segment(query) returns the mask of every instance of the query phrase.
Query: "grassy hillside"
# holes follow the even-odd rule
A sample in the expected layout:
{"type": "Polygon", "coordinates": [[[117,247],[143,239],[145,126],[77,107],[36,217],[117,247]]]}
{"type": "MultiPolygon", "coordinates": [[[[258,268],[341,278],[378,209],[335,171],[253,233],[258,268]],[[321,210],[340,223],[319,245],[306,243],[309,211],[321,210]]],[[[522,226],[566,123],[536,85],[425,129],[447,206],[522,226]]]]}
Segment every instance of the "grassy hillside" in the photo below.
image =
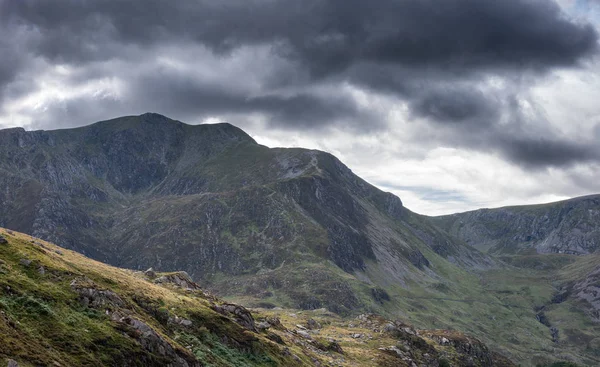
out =
{"type": "Polygon", "coordinates": [[[389,321],[374,315],[362,315],[355,319],[344,319],[323,309],[313,311],[289,310],[255,310],[251,313],[242,307],[222,301],[204,292],[183,273],[145,273],[111,267],[41,240],[10,231],[0,230],[0,359],[3,363],[16,362],[21,366],[313,366],[410,366],[414,364],[432,366],[456,366],[468,364],[475,366],[514,366],[509,360],[491,351],[479,341],[454,331],[436,330],[417,330],[400,321],[389,321]]]}

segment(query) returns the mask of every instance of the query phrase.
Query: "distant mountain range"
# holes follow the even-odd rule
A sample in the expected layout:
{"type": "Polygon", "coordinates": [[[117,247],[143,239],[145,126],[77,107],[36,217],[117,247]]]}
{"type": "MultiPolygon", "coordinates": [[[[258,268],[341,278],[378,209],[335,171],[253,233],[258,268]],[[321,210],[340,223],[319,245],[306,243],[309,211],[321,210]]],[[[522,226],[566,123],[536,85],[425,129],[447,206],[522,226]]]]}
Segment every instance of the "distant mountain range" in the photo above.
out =
{"type": "Polygon", "coordinates": [[[313,150],[270,148],[257,144],[249,135],[229,124],[189,125],[151,113],[100,122],[80,128],[50,131],[0,130],[0,226],[34,235],[112,265],[141,270],[151,267],[161,271],[183,270],[204,287],[220,295],[251,306],[311,309],[326,308],[341,315],[369,312],[402,316],[421,327],[465,330],[518,361],[546,359],[549,348],[579,362],[600,363],[599,334],[593,317],[600,303],[573,290],[589,287],[594,270],[590,262],[600,244],[600,197],[588,197],[547,205],[483,210],[434,218],[416,214],[404,207],[400,199],[365,182],[331,154],[313,150]],[[569,271],[574,264],[581,264],[585,272],[569,271]],[[565,295],[561,302],[551,302],[559,294],[565,295]],[[590,320],[584,325],[567,320],[590,320]],[[578,258],[572,254],[593,254],[578,258]]]}
{"type": "Polygon", "coordinates": [[[434,218],[434,223],[452,235],[483,251],[495,254],[544,253],[559,253],[581,255],[595,253],[600,249],[600,195],[594,195],[548,204],[510,207],[495,209],[484,209],[434,218]]]}

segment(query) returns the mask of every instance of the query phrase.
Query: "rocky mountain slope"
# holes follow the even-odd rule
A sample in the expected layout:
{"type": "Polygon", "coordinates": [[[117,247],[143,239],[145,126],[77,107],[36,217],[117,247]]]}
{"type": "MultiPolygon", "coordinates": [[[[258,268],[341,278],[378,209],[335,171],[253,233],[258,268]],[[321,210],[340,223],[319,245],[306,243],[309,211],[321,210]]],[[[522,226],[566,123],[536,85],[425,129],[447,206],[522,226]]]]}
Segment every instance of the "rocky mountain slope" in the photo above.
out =
{"type": "Polygon", "coordinates": [[[224,302],[206,293],[183,272],[159,273],[150,270],[143,273],[111,267],[55,245],[29,236],[0,229],[0,365],[12,367],[29,366],[247,366],[446,366],[454,365],[487,366],[515,366],[509,360],[491,351],[480,341],[457,332],[438,330],[418,330],[400,321],[389,321],[374,315],[362,315],[349,323],[324,310],[307,312],[279,310],[251,312],[240,306],[224,302]]]}
{"type": "Polygon", "coordinates": [[[458,269],[490,268],[495,263],[490,258],[452,238],[405,208],[397,197],[379,190],[356,176],[336,158],[327,153],[302,149],[272,149],[259,145],[244,132],[228,124],[190,126],[154,113],[106,121],[76,129],[28,132],[21,129],[0,130],[0,207],[0,225],[37,236],[110,264],[136,269],[154,267],[163,270],[184,269],[196,280],[228,294],[256,294],[259,287],[265,299],[276,291],[280,299],[287,299],[289,306],[311,309],[325,306],[343,313],[385,300],[387,296],[379,289],[391,284],[423,283],[441,276],[441,265],[458,269]],[[288,287],[307,270],[316,277],[311,284],[288,287]],[[346,274],[351,274],[356,281],[354,286],[349,285],[346,274]],[[230,287],[232,277],[240,277],[240,284],[230,287]]]}
{"type": "Polygon", "coordinates": [[[483,251],[495,254],[563,253],[576,255],[595,253],[600,249],[600,195],[593,195],[549,204],[500,208],[496,209],[485,209],[433,218],[434,223],[444,229],[450,234],[483,251]]]}

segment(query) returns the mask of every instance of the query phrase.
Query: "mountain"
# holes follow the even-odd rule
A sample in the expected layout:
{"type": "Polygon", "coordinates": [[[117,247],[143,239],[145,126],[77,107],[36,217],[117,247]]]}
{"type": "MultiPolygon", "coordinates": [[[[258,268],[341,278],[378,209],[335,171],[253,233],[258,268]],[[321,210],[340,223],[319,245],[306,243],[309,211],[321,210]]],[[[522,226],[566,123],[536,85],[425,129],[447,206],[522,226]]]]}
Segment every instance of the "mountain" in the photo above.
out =
{"type": "Polygon", "coordinates": [[[509,207],[494,209],[483,209],[468,212],[433,218],[434,223],[447,231],[451,235],[468,243],[482,251],[494,254],[566,253],[578,255],[596,253],[600,248],[600,195],[592,195],[549,204],[509,207]]]}
{"type": "Polygon", "coordinates": [[[350,329],[339,317],[322,310],[307,312],[288,310],[273,311],[259,310],[251,312],[243,307],[222,301],[206,293],[183,272],[159,273],[148,271],[144,273],[111,267],[50,243],[18,233],[0,229],[0,365],[12,367],[27,366],[167,366],[175,367],[212,366],[403,366],[418,365],[437,366],[460,365],[511,367],[515,365],[474,338],[449,330],[418,330],[400,321],[389,321],[374,315],[360,315],[350,329]]]}
{"type": "Polygon", "coordinates": [[[312,308],[328,307],[342,313],[367,305],[344,280],[349,273],[362,280],[356,283],[375,298],[379,297],[378,288],[391,283],[421,282],[441,275],[435,264],[459,268],[489,268],[495,264],[490,258],[450,237],[404,207],[398,197],[381,191],[358,177],[332,155],[323,152],[303,149],[270,149],[260,145],[240,129],[228,124],[190,126],[156,114],[146,114],[107,121],[76,129],[28,132],[21,129],[0,130],[0,204],[4,209],[0,214],[0,225],[37,236],[110,264],[135,269],[157,268],[166,270],[183,269],[197,280],[221,290],[223,294],[252,294],[274,288],[295,307],[312,308]],[[241,286],[230,279],[249,275],[257,277],[241,286]],[[302,279],[301,283],[311,282],[306,293],[296,279],[309,272],[311,279],[302,279]]]}
{"type": "Polygon", "coordinates": [[[443,218],[431,218],[413,213],[395,196],[366,183],[332,155],[315,150],[270,148],[259,145],[243,131],[229,124],[191,126],[153,113],[104,121],[82,128],[50,131],[0,130],[0,226],[35,236],[112,265],[142,271],[151,267],[160,272],[184,271],[204,289],[232,303],[269,309],[276,314],[278,307],[306,310],[326,309],[348,320],[362,313],[375,313],[391,319],[403,319],[421,329],[457,330],[476,337],[492,349],[523,365],[532,366],[558,360],[575,361],[585,365],[600,365],[597,323],[594,319],[594,273],[588,257],[565,254],[521,254],[507,258],[478,251],[479,243],[457,235],[443,218]],[[572,290],[562,303],[552,301],[566,290],[572,290]]]}

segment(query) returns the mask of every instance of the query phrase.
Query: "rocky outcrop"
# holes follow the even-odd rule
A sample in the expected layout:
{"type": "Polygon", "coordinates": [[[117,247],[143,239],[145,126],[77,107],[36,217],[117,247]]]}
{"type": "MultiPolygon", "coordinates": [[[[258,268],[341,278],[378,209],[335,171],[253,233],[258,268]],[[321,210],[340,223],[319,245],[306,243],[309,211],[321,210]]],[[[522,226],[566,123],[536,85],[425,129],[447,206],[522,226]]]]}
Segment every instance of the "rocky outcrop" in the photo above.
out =
{"type": "Polygon", "coordinates": [[[571,288],[571,292],[572,296],[586,304],[586,310],[591,319],[597,322],[600,322],[600,267],[597,268],[575,283],[571,288]]]}
{"type": "Polygon", "coordinates": [[[226,303],[219,305],[213,305],[212,309],[224,315],[232,316],[237,323],[245,328],[254,332],[258,332],[255,323],[254,319],[251,313],[245,308],[239,305],[226,303]]]}
{"type": "Polygon", "coordinates": [[[106,290],[98,289],[96,284],[91,280],[84,278],[72,280],[70,288],[79,294],[79,301],[83,306],[101,309],[117,309],[125,306],[124,300],[114,292],[110,290],[106,290]]]}
{"type": "MultiPolygon", "coordinates": [[[[200,290],[201,288],[198,284],[194,282],[190,276],[184,271],[177,272],[163,275],[153,280],[158,284],[172,284],[183,289],[188,290],[200,290]]],[[[146,271],[146,275],[149,276],[148,271],[146,271]]]]}
{"type": "Polygon", "coordinates": [[[131,327],[133,336],[140,344],[144,349],[153,354],[163,357],[167,360],[166,365],[174,367],[199,367],[203,365],[193,357],[176,349],[152,328],[147,324],[135,318],[128,316],[117,318],[117,321],[131,327]]]}

